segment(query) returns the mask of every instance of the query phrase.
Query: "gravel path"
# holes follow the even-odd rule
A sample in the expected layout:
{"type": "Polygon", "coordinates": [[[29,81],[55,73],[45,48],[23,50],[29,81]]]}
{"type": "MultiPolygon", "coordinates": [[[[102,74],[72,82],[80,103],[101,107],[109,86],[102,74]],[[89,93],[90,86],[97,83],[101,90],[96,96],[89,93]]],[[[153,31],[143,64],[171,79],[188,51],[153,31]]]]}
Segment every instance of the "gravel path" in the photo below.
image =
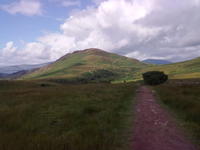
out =
{"type": "Polygon", "coordinates": [[[175,120],[171,117],[169,113],[162,108],[161,107],[156,101],[153,92],[147,87],[143,86],[138,89],[137,94],[137,102],[135,116],[135,120],[133,136],[132,149],[135,150],[196,150],[193,145],[192,145],[184,134],[184,133],[181,129],[177,127],[175,120]]]}

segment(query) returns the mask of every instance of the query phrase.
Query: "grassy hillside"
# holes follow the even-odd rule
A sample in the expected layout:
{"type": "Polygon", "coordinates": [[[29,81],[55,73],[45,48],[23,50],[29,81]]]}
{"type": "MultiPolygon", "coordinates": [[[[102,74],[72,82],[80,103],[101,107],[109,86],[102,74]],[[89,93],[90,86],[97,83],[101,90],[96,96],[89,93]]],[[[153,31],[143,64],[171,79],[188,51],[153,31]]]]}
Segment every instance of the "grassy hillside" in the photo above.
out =
{"type": "Polygon", "coordinates": [[[161,101],[172,111],[176,114],[177,118],[181,120],[181,125],[190,131],[194,136],[194,140],[200,147],[200,91],[200,79],[191,79],[189,80],[172,80],[165,84],[158,86],[155,87],[156,90],[159,96],[161,101]]]}
{"type": "Polygon", "coordinates": [[[45,83],[41,81],[0,81],[0,130],[0,149],[3,150],[82,150],[125,150],[129,144],[130,132],[132,125],[132,114],[134,91],[136,87],[135,83],[119,84],[84,84],[78,85],[45,83]]]}
{"type": "Polygon", "coordinates": [[[143,68],[148,66],[150,66],[146,64],[139,61],[138,60],[129,58],[115,54],[106,52],[98,49],[88,49],[81,51],[77,51],[73,53],[65,55],[54,63],[46,67],[44,67],[34,72],[23,77],[23,79],[34,79],[55,78],[68,78],[80,76],[82,74],[86,72],[90,72],[96,70],[103,69],[111,71],[118,74],[119,78],[130,79],[134,78],[134,73],[143,68]]]}
{"type": "Polygon", "coordinates": [[[163,71],[167,74],[168,74],[170,78],[178,79],[189,78],[200,78],[200,57],[195,59],[183,62],[171,64],[165,65],[161,65],[157,66],[149,67],[143,69],[139,72],[137,74],[138,78],[140,77],[143,72],[152,71],[154,70],[163,71]]]}
{"type": "Polygon", "coordinates": [[[87,50],[73,52],[75,53],[68,54],[62,57],[55,62],[47,66],[26,75],[20,79],[55,79],[70,78],[79,77],[86,73],[87,73],[102,69],[110,71],[118,75],[114,80],[134,80],[142,78],[142,73],[149,71],[163,71],[168,74],[170,78],[200,78],[200,58],[195,59],[183,62],[164,65],[154,65],[146,64],[135,59],[129,58],[115,54],[106,52],[98,49],[85,49],[87,50]]]}

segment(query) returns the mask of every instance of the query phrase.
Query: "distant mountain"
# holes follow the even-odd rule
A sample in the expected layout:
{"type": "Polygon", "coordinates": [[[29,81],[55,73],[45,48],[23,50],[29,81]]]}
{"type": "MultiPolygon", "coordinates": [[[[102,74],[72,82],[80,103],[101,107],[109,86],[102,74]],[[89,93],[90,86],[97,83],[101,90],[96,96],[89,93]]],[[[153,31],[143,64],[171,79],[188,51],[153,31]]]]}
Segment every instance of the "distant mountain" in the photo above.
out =
{"type": "Polygon", "coordinates": [[[0,73],[3,74],[12,74],[17,72],[26,70],[27,71],[34,69],[43,67],[51,63],[45,63],[43,64],[29,65],[23,65],[9,66],[0,67],[0,73]]]}
{"type": "Polygon", "coordinates": [[[161,65],[165,64],[169,64],[173,63],[167,60],[157,59],[145,59],[147,60],[143,60],[142,62],[150,64],[154,64],[161,65]]]}
{"type": "Polygon", "coordinates": [[[30,73],[36,69],[32,69],[34,70],[24,70],[9,74],[1,74],[0,72],[0,79],[16,79],[28,73],[30,73]]]}
{"type": "Polygon", "coordinates": [[[16,79],[28,73],[33,72],[28,70],[27,70],[24,70],[20,71],[10,74],[5,77],[8,79],[16,79]]]}
{"type": "Polygon", "coordinates": [[[110,71],[119,75],[119,78],[124,79],[130,79],[134,78],[134,73],[141,69],[146,67],[149,66],[149,65],[139,61],[138,60],[115,54],[106,52],[102,50],[98,49],[85,49],[87,50],[78,51],[66,55],[62,57],[55,62],[45,67],[43,67],[33,72],[22,77],[24,79],[37,79],[58,78],[68,78],[81,76],[84,73],[90,72],[102,69],[110,71]]]}
{"type": "Polygon", "coordinates": [[[0,78],[3,78],[7,76],[9,74],[1,73],[0,74],[0,78]]]}

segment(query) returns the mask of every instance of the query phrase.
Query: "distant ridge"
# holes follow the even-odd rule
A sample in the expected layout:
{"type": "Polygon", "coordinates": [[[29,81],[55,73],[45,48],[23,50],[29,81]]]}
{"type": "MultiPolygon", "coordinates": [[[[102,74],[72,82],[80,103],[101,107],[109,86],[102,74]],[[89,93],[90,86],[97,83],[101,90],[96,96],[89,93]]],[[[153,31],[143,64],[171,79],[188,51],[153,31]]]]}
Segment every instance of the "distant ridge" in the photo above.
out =
{"type": "Polygon", "coordinates": [[[24,70],[29,71],[30,71],[30,70],[46,66],[47,65],[51,63],[45,63],[43,64],[30,65],[26,64],[22,65],[18,65],[6,66],[0,67],[0,74],[11,74],[16,73],[20,71],[26,71],[24,70]]]}
{"type": "Polygon", "coordinates": [[[154,64],[161,65],[165,64],[169,64],[173,63],[167,60],[157,59],[145,59],[147,60],[143,60],[142,62],[150,64],[154,64]]]}
{"type": "Polygon", "coordinates": [[[0,73],[0,78],[4,78],[9,74],[2,73],[0,73]]]}

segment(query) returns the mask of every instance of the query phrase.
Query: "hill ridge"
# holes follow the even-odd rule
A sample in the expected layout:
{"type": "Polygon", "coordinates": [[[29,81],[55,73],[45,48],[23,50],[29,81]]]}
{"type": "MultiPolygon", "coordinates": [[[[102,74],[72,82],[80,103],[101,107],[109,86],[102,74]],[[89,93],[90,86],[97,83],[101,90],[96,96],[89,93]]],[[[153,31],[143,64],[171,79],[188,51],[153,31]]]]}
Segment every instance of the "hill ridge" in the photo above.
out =
{"type": "Polygon", "coordinates": [[[23,79],[33,79],[54,78],[67,78],[80,76],[82,74],[86,72],[89,72],[97,70],[102,69],[108,70],[118,74],[120,74],[120,78],[131,78],[134,72],[138,71],[138,70],[147,66],[149,65],[144,63],[143,63],[136,59],[125,57],[127,56],[122,56],[99,49],[95,48],[89,48],[89,49],[74,51],[73,53],[69,53],[63,56],[58,59],[53,63],[45,67],[43,67],[30,74],[23,76],[23,79]]]}
{"type": "Polygon", "coordinates": [[[89,49],[74,51],[73,53],[69,53],[56,60],[56,61],[31,73],[28,73],[19,79],[46,79],[70,78],[79,77],[83,74],[89,72],[100,70],[102,69],[107,70],[119,75],[119,77],[115,80],[138,80],[142,78],[142,73],[149,71],[163,71],[168,74],[170,78],[200,78],[200,57],[190,60],[170,64],[158,65],[154,65],[143,63],[136,59],[123,56],[105,51],[95,48],[89,48],[89,49]]]}

